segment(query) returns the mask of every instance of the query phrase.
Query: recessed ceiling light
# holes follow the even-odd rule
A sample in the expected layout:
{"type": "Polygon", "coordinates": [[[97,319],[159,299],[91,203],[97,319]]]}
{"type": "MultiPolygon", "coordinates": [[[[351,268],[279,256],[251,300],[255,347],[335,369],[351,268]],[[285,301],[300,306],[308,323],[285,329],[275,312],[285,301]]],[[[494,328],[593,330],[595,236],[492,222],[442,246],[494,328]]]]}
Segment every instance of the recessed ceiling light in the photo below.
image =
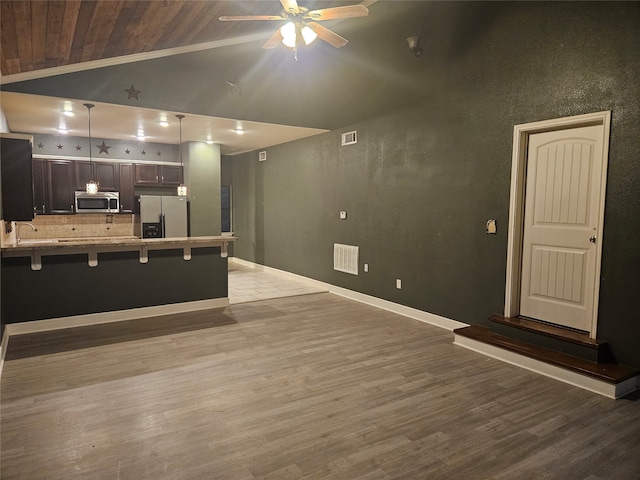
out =
{"type": "Polygon", "coordinates": [[[241,135],[245,133],[245,131],[244,130],[240,128],[237,128],[233,131],[237,134],[241,135]]]}
{"type": "Polygon", "coordinates": [[[169,123],[169,122],[165,120],[162,120],[159,122],[160,126],[164,127],[168,127],[169,123]]]}

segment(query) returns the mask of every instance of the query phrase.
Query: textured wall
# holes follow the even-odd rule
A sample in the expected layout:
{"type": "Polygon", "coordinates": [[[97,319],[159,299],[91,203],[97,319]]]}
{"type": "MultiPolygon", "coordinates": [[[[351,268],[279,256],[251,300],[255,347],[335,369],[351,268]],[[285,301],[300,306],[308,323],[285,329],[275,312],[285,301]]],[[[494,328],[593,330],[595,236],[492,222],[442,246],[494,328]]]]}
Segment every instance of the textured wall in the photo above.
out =
{"type": "MultiPolygon", "coordinates": [[[[420,73],[432,99],[409,109],[371,119],[347,128],[267,150],[268,160],[258,164],[255,152],[233,158],[233,173],[238,257],[279,268],[468,323],[486,323],[487,315],[503,312],[512,138],[514,124],[612,109],[612,128],[606,206],[598,336],[609,340],[619,361],[640,368],[640,324],[637,320],[637,274],[640,270],[640,170],[637,159],[640,147],[640,3],[511,3],[492,6],[481,30],[454,29],[449,42],[465,46],[457,55],[422,57],[428,68],[420,73]],[[354,276],[332,271],[332,246],[334,242],[360,245],[361,263],[370,263],[370,272],[354,276]],[[358,131],[358,145],[340,148],[340,133],[354,128],[358,131]],[[487,219],[497,219],[498,235],[486,236],[484,228],[487,219]],[[348,220],[338,220],[339,210],[347,210],[348,220]],[[395,278],[402,278],[402,290],[395,289],[395,278]]],[[[454,8],[466,9],[464,1],[454,8]]]]}

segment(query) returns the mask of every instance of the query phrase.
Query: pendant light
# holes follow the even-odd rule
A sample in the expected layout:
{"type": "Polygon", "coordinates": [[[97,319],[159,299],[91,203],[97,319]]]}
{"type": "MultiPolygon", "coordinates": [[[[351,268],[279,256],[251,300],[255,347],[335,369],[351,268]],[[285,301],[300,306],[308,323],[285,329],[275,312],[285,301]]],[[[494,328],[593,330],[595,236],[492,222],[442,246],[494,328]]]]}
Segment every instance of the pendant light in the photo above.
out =
{"type": "MultiPolygon", "coordinates": [[[[182,174],[182,181],[184,177],[183,165],[182,152],[182,120],[186,116],[178,113],[176,116],[179,120],[179,147],[180,163],[182,171],[181,176],[182,174]]],[[[182,182],[177,188],[177,194],[180,196],[187,196],[187,188],[182,182]]]]}
{"type": "MultiPolygon", "coordinates": [[[[91,126],[91,116],[90,112],[94,105],[89,103],[82,104],[87,108],[88,112],[88,125],[89,147],[90,167],[91,173],[93,176],[92,153],[92,149],[91,126]]],[[[96,194],[98,191],[99,184],[93,180],[89,180],[89,181],[86,185],[86,192],[89,194],[96,194]]]]}

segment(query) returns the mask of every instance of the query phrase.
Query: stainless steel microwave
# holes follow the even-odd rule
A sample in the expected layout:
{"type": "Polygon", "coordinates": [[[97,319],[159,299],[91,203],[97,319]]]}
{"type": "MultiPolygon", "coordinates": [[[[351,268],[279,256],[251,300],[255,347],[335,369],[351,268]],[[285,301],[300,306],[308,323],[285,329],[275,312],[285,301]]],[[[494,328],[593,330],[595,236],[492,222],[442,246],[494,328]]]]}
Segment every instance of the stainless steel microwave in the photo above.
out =
{"type": "Polygon", "coordinates": [[[90,194],[83,191],[75,191],[75,212],[80,214],[81,213],[119,213],[120,209],[119,194],[118,192],[98,192],[94,194],[90,194]]]}

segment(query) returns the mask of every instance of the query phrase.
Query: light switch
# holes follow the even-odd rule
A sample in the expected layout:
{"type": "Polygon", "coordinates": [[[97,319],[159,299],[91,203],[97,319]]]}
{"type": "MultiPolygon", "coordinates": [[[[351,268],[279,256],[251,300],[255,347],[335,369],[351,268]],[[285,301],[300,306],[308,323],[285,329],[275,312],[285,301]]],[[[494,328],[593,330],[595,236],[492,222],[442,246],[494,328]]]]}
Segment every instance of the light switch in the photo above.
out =
{"type": "Polygon", "coordinates": [[[343,220],[347,218],[347,212],[345,211],[340,211],[340,219],[344,219],[343,220]]]}
{"type": "Polygon", "coordinates": [[[491,219],[487,221],[486,228],[486,233],[489,234],[496,234],[497,232],[496,221],[495,219],[491,219]]]}

